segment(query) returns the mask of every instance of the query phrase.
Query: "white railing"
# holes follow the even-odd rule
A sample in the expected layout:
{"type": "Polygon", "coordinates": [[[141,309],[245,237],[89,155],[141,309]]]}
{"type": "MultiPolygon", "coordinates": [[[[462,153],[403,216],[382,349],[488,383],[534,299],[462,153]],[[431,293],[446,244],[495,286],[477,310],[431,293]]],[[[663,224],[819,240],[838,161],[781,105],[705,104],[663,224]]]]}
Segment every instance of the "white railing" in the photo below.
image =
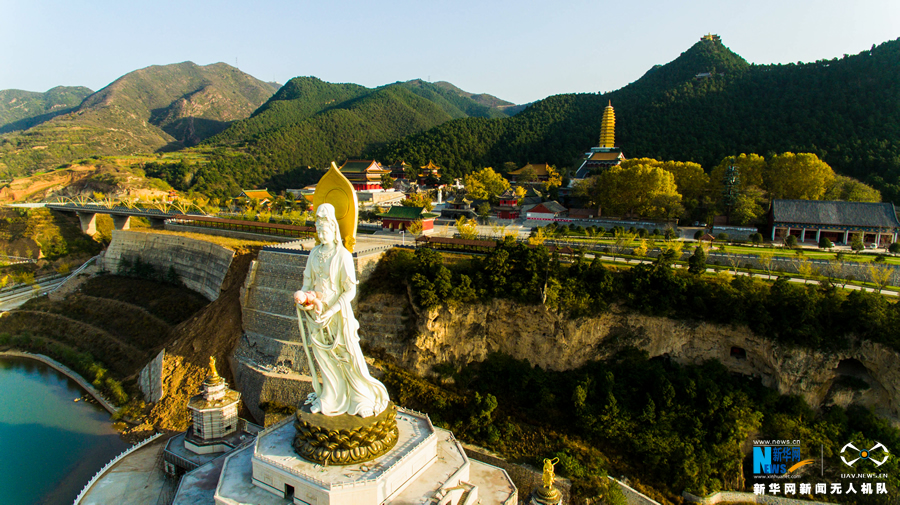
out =
{"type": "Polygon", "coordinates": [[[96,255],[88,260],[84,263],[78,268],[74,271],[69,274],[63,281],[54,288],[46,293],[48,294],[55,292],[67,282],[72,279],[86,269],[89,265],[97,260],[101,255],[96,255]]]}
{"type": "Polygon", "coordinates": [[[109,462],[94,475],[77,496],[74,502],[74,505],[79,505],[84,497],[90,489],[104,473],[126,456],[150,443],[163,435],[163,433],[157,433],[152,436],[142,441],[121,453],[109,462]]]}

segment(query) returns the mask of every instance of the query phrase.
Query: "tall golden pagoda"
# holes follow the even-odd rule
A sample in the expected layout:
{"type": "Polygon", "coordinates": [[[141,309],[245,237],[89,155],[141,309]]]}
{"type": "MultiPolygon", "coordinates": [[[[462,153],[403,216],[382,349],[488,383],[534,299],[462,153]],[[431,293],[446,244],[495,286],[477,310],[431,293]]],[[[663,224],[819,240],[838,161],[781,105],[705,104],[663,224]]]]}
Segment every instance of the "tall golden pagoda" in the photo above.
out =
{"type": "Polygon", "coordinates": [[[610,100],[607,107],[604,110],[602,118],[599,145],[600,148],[611,148],[615,147],[614,133],[615,131],[615,114],[610,100]]]}
{"type": "Polygon", "coordinates": [[[615,146],[615,113],[610,101],[604,110],[601,120],[601,129],[599,141],[599,145],[591,148],[590,152],[585,153],[584,159],[581,165],[576,172],[575,179],[583,179],[591,175],[596,175],[598,170],[618,165],[626,159],[621,149],[615,146]]]}

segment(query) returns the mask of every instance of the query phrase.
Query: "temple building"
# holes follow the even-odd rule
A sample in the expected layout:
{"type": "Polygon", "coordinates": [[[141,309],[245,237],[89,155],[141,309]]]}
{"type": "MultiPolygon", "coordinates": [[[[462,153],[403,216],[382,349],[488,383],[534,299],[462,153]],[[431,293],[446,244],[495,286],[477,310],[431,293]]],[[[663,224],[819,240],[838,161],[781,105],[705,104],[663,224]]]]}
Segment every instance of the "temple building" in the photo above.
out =
{"type": "Polygon", "coordinates": [[[881,246],[897,241],[900,228],[895,208],[892,203],[876,203],[804,200],[774,200],[768,216],[771,229],[771,240],[775,240],[776,236],[786,237],[790,235],[796,236],[800,243],[813,239],[818,243],[823,236],[836,244],[849,244],[856,234],[863,234],[863,243],[881,246]]]}
{"type": "MultiPolygon", "coordinates": [[[[547,163],[535,164],[529,163],[519,169],[508,173],[512,182],[517,182],[517,179],[527,170],[532,170],[538,181],[543,182],[549,180],[550,174],[550,165],[547,163]]],[[[527,182],[535,182],[533,181],[524,181],[527,182]]]]}
{"type": "Polygon", "coordinates": [[[502,194],[498,196],[498,204],[495,208],[499,219],[515,219],[519,218],[521,209],[519,205],[519,200],[511,187],[502,194]]]}
{"type": "Polygon", "coordinates": [[[585,153],[585,157],[582,163],[576,172],[575,179],[584,179],[597,169],[601,169],[619,165],[625,158],[620,148],[615,147],[615,115],[611,102],[604,110],[601,123],[601,131],[599,141],[599,146],[591,148],[590,152],[585,153]]]}
{"type": "Polygon", "coordinates": [[[258,190],[247,190],[245,189],[236,197],[232,200],[236,203],[243,201],[258,200],[260,207],[266,207],[274,198],[266,189],[258,190]]]}
{"type": "Polygon", "coordinates": [[[471,219],[477,216],[475,211],[472,205],[472,201],[466,198],[463,192],[457,192],[455,197],[453,200],[446,203],[441,211],[440,217],[456,220],[462,217],[471,219]]]}
{"type": "Polygon", "coordinates": [[[523,206],[522,210],[525,214],[527,219],[532,220],[553,221],[567,214],[567,209],[556,201],[549,201],[530,206],[523,206]]]}
{"type": "Polygon", "coordinates": [[[413,166],[411,165],[402,160],[401,160],[388,167],[391,177],[395,179],[405,179],[407,176],[407,170],[413,166]]]}
{"type": "Polygon", "coordinates": [[[382,229],[393,230],[407,230],[413,221],[421,220],[423,225],[423,232],[433,230],[434,226],[434,221],[438,214],[430,213],[426,211],[424,207],[391,206],[387,213],[377,214],[382,220],[382,229]]]}
{"type": "Polygon", "coordinates": [[[383,168],[381,164],[374,160],[347,160],[339,169],[342,174],[350,181],[356,191],[362,191],[382,189],[381,182],[382,175],[391,173],[391,170],[383,168]]]}
{"type": "Polygon", "coordinates": [[[426,179],[429,177],[440,178],[441,167],[435,165],[430,159],[428,164],[420,167],[420,173],[419,175],[420,179],[426,179]]]}

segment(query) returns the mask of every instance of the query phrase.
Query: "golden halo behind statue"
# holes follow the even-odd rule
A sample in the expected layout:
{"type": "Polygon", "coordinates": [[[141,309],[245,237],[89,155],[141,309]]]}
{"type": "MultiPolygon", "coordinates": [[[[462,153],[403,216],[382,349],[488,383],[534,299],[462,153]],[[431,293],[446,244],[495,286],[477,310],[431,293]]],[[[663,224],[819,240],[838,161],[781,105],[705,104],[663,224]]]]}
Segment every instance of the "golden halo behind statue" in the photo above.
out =
{"type": "Polygon", "coordinates": [[[339,170],[333,161],[331,167],[319,181],[314,194],[312,212],[314,213],[318,206],[324,203],[330,203],[334,208],[344,246],[348,251],[353,252],[356,241],[356,233],[358,221],[358,202],[355,190],[349,180],[339,170]]]}

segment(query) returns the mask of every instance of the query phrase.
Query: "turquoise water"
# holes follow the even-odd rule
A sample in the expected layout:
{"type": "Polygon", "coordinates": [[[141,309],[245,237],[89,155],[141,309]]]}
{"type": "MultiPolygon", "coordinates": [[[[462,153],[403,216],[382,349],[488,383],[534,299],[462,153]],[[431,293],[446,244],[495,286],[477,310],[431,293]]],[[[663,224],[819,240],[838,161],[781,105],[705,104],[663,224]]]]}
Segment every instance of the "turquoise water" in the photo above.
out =
{"type": "Polygon", "coordinates": [[[71,504],[84,485],[105,464],[128,447],[113,429],[108,412],[98,405],[73,400],[84,396],[85,392],[74,382],[52,368],[34,360],[0,357],[0,505],[15,504],[71,504]]]}

